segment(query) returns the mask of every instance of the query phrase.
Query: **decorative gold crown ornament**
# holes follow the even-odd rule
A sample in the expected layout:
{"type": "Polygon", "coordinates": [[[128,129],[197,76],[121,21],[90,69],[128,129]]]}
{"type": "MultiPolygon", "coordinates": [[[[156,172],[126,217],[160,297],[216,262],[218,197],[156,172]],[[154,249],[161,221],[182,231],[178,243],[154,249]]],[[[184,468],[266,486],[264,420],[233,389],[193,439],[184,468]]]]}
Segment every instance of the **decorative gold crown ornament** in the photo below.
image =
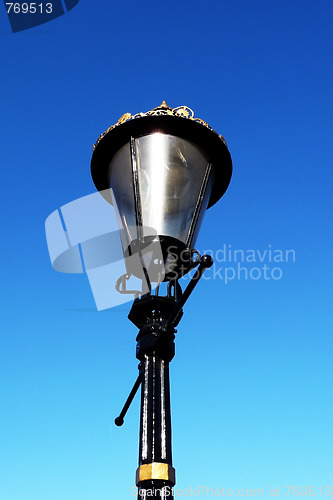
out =
{"type": "Polygon", "coordinates": [[[105,132],[100,135],[93,147],[94,150],[101,140],[105,135],[116,127],[128,121],[139,118],[149,116],[156,116],[167,115],[179,117],[183,118],[188,119],[201,124],[218,135],[226,146],[226,142],[222,135],[217,134],[213,128],[209,126],[206,122],[201,119],[194,116],[194,111],[190,108],[186,106],[181,106],[174,108],[169,107],[164,100],[161,105],[145,113],[138,113],[134,115],[127,113],[123,114],[119,119],[117,123],[108,128],[105,132]]]}

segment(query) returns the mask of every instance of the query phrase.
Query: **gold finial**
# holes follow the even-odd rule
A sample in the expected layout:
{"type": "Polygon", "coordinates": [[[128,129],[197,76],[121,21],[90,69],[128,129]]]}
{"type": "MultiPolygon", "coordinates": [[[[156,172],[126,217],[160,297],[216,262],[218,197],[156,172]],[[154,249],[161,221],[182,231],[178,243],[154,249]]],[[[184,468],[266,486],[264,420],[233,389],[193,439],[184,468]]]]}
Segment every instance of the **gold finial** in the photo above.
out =
{"type": "Polygon", "coordinates": [[[163,112],[164,112],[164,109],[167,113],[169,111],[167,110],[172,110],[172,108],[168,106],[165,100],[163,100],[161,104],[162,105],[157,106],[157,107],[152,109],[151,112],[156,111],[154,110],[159,110],[163,112]]]}

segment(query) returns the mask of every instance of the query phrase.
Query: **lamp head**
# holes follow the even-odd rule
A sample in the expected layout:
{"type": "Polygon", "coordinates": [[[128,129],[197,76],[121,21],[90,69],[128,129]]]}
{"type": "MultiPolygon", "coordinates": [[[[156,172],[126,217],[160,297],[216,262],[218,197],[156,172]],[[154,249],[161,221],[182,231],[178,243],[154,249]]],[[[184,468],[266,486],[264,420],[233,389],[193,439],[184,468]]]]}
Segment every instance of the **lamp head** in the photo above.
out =
{"type": "Polygon", "coordinates": [[[91,162],[91,169],[93,181],[98,191],[116,208],[121,231],[124,256],[128,273],[142,278],[142,265],[137,263],[143,260],[151,281],[167,281],[182,276],[191,268],[191,256],[205,210],[217,202],[225,192],[230,182],[232,170],[232,162],[225,140],[202,120],[195,118],[192,110],[184,106],[172,109],[164,101],[160,106],[150,111],[132,116],[128,112],[124,115],[97,140],[91,162]]]}

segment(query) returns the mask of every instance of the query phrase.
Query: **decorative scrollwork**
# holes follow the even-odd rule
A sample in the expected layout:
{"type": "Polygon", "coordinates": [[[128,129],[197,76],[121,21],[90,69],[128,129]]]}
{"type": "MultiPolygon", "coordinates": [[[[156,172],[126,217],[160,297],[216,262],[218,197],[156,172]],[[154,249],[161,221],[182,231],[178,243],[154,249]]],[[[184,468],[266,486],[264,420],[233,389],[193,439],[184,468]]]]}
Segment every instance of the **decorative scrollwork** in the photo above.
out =
{"type": "Polygon", "coordinates": [[[186,106],[179,106],[181,107],[174,108],[173,111],[176,115],[182,116],[188,118],[193,119],[194,115],[194,113],[192,109],[186,106]]]}
{"type": "MultiPolygon", "coordinates": [[[[103,133],[99,137],[93,147],[94,150],[101,140],[105,135],[116,127],[130,120],[136,119],[141,117],[152,116],[157,116],[166,115],[175,116],[194,121],[201,124],[214,132],[215,132],[213,128],[209,126],[206,122],[199,118],[194,117],[194,111],[190,108],[186,106],[181,106],[174,108],[168,106],[164,100],[161,105],[145,113],[141,112],[134,115],[129,114],[131,113],[126,113],[119,118],[118,122],[110,127],[103,133]]],[[[226,145],[226,143],[224,139],[220,134],[219,136],[226,145]]]]}

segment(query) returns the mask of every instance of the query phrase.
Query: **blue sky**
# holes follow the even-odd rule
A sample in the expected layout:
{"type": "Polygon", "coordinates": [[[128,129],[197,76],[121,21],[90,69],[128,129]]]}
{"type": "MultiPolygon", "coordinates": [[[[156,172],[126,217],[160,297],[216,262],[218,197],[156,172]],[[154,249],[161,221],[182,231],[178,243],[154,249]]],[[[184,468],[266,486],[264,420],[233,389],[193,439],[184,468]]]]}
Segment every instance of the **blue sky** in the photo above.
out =
{"type": "MultiPolygon", "coordinates": [[[[321,488],[333,486],[332,309],[332,85],[333,7],[331,1],[241,1],[97,2],[82,1],[67,14],[37,28],[12,34],[4,7],[0,12],[1,80],[2,250],[0,400],[0,457],[1,467],[0,498],[4,500],[105,500],[131,497],[138,454],[139,397],[135,400],[121,429],[112,424],[136,376],[135,328],[127,319],[128,305],[98,313],[86,276],[55,273],[50,264],[43,225],[49,214],[61,206],[95,191],[90,175],[91,144],[124,113],[146,111],[166,100],[171,107],[187,105],[225,137],[233,159],[234,175],[225,197],[207,212],[197,244],[198,250],[241,249],[295,251],[295,261],[265,264],[282,269],[281,279],[222,279],[226,266],[236,268],[238,262],[221,262],[193,293],[178,329],[175,358],[171,367],[173,449],[179,495],[185,488],[244,489],[261,488],[268,499],[270,487],[280,487],[280,496],[286,496],[286,485],[321,488]]],[[[248,271],[262,263],[246,263],[248,271]]]]}

